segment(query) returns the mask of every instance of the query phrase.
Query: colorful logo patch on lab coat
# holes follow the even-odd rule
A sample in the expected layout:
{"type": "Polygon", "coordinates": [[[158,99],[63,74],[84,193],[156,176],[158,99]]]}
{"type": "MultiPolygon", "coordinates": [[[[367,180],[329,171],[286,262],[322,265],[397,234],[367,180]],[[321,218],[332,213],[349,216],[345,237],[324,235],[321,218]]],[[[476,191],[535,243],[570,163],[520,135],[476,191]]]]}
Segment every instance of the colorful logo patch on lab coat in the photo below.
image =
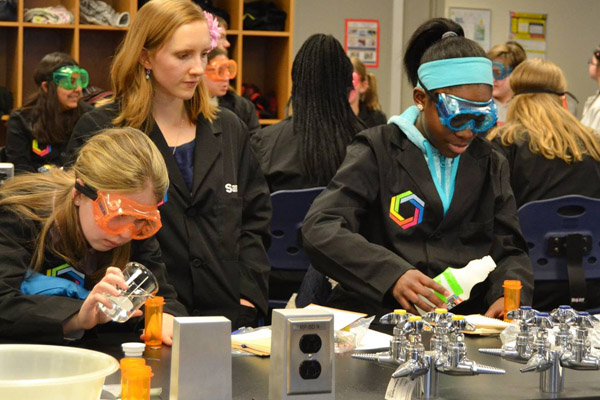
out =
{"type": "Polygon", "coordinates": [[[43,157],[49,154],[52,150],[51,146],[49,143],[46,147],[42,149],[39,146],[37,139],[32,140],[32,151],[36,154],[41,157],[43,157]]]}
{"type": "Polygon", "coordinates": [[[51,276],[58,277],[69,280],[80,286],[84,286],[85,280],[85,275],[82,273],[76,270],[70,265],[65,263],[57,267],[50,269],[46,269],[46,275],[51,276]]]}
{"type": "Polygon", "coordinates": [[[391,198],[389,216],[393,221],[405,230],[422,222],[424,207],[424,202],[417,196],[410,191],[406,191],[391,198]],[[406,216],[402,216],[400,213],[401,209],[406,216]]]}

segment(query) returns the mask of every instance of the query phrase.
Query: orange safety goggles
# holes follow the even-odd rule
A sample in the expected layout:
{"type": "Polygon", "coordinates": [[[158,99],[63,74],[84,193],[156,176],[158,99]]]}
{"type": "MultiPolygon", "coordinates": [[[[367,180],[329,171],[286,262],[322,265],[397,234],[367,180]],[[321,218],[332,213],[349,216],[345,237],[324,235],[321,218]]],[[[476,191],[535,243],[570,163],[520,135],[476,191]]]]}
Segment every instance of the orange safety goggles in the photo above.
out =
{"type": "Polygon", "coordinates": [[[218,61],[213,61],[206,66],[205,73],[208,78],[214,81],[220,81],[227,80],[235,78],[237,71],[237,64],[234,60],[228,59],[218,61]]]}
{"type": "Polygon", "coordinates": [[[150,237],[157,233],[162,226],[160,214],[157,205],[150,205],[139,203],[125,196],[106,193],[75,182],[75,189],[93,201],[93,212],[96,224],[104,231],[112,235],[120,235],[129,229],[132,239],[137,240],[145,239],[150,237]]]}

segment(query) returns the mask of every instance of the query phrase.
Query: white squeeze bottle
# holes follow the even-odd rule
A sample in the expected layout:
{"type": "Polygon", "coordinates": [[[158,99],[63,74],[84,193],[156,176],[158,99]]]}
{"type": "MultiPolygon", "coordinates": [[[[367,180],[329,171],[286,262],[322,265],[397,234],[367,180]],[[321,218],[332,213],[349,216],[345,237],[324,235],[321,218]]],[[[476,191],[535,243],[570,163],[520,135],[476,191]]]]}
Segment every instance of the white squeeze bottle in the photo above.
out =
{"type": "MultiPolygon", "coordinates": [[[[446,288],[452,294],[446,297],[434,290],[434,292],[440,299],[446,303],[448,310],[469,299],[472,288],[477,284],[484,281],[492,271],[496,268],[496,264],[490,256],[486,256],[481,259],[477,259],[470,261],[464,268],[453,268],[449,267],[433,279],[435,281],[446,288]]],[[[420,295],[422,299],[433,307],[436,307],[424,297],[420,295]]],[[[426,313],[423,310],[416,308],[422,314],[426,313]]]]}

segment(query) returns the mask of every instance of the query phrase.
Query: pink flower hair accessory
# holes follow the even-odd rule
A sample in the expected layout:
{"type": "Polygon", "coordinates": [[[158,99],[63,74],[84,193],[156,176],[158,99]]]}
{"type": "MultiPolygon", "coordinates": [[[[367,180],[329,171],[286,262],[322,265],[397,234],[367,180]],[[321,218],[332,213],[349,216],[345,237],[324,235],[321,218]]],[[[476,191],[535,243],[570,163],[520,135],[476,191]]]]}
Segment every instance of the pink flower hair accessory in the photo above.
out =
{"type": "Polygon", "coordinates": [[[217,47],[217,43],[221,36],[221,29],[218,24],[218,22],[214,15],[205,11],[203,11],[205,18],[206,16],[209,31],[210,37],[211,50],[217,47]]]}

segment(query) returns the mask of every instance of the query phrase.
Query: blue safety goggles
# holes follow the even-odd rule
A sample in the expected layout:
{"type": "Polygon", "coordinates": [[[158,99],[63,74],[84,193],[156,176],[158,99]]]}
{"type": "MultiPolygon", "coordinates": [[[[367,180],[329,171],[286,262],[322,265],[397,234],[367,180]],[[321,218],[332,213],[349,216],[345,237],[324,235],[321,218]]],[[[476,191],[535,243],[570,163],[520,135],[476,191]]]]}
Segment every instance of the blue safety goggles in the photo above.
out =
{"type": "Polygon", "coordinates": [[[492,61],[492,69],[494,80],[502,80],[506,78],[512,73],[513,69],[514,68],[510,66],[506,66],[504,63],[494,61],[493,63],[492,61]]]}
{"type": "Polygon", "coordinates": [[[475,133],[484,133],[494,126],[497,120],[497,109],[492,98],[486,102],[479,102],[468,100],[446,93],[432,93],[420,82],[421,86],[427,94],[435,103],[441,123],[452,131],[457,132],[469,129],[475,133]]]}

